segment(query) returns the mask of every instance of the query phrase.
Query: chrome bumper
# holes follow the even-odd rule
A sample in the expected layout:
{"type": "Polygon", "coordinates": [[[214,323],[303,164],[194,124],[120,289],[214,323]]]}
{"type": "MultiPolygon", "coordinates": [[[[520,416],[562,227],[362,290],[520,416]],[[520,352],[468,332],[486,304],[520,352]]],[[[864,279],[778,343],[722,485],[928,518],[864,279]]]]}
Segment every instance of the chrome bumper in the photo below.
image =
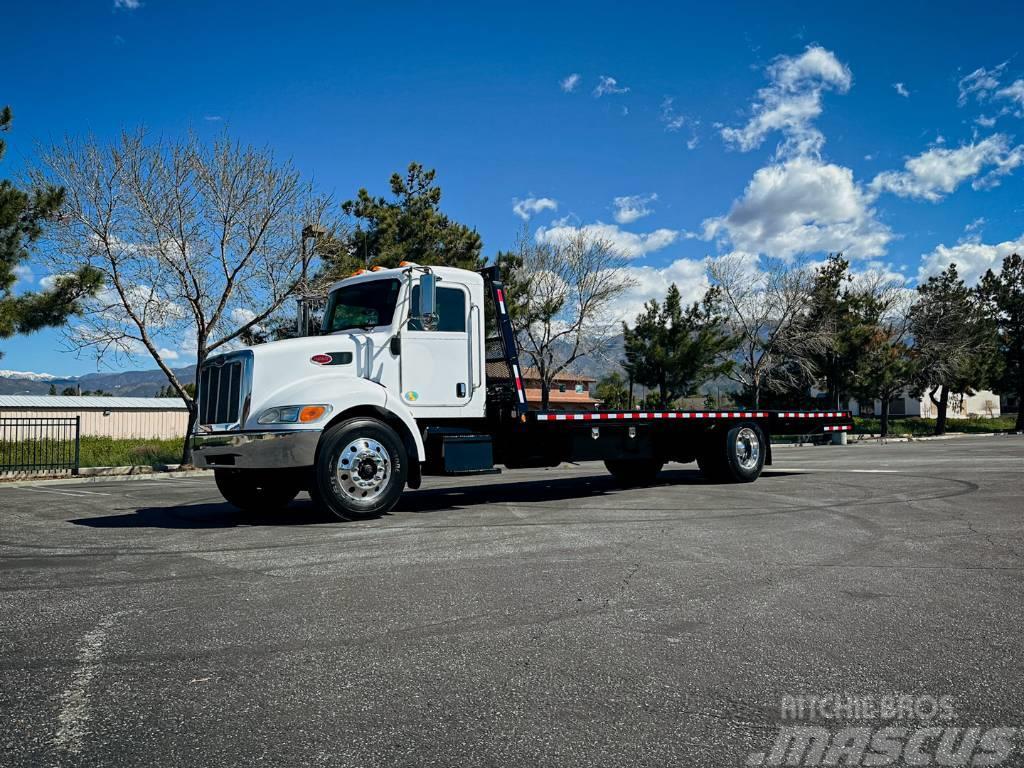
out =
{"type": "Polygon", "coordinates": [[[191,439],[194,465],[203,468],[219,468],[262,469],[308,467],[314,464],[315,451],[321,434],[321,430],[295,430],[291,431],[246,432],[194,434],[191,439]]]}

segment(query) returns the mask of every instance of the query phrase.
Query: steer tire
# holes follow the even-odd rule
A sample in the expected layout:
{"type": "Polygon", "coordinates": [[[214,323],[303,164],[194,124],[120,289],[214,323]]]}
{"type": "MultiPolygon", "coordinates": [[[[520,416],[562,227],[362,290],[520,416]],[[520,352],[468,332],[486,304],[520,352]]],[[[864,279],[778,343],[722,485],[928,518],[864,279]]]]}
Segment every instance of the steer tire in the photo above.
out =
{"type": "Polygon", "coordinates": [[[706,448],[697,457],[698,466],[707,480],[722,483],[741,483],[752,482],[758,478],[763,468],[768,445],[765,434],[755,422],[743,422],[708,434],[706,448]]]}
{"type": "Polygon", "coordinates": [[[656,459],[628,459],[624,460],[605,460],[605,466],[619,484],[624,487],[632,487],[649,485],[655,482],[659,473],[664,466],[664,462],[656,459]]]}
{"type": "Polygon", "coordinates": [[[285,508],[299,493],[299,485],[293,477],[279,471],[224,469],[216,469],[214,473],[215,481],[219,491],[226,501],[241,510],[249,512],[274,512],[285,508]]]}
{"type": "Polygon", "coordinates": [[[393,507],[405,488],[407,476],[407,456],[402,440],[392,427],[381,421],[371,418],[357,417],[333,426],[324,432],[319,444],[311,499],[326,511],[343,520],[356,520],[373,518],[385,513],[393,507]]]}

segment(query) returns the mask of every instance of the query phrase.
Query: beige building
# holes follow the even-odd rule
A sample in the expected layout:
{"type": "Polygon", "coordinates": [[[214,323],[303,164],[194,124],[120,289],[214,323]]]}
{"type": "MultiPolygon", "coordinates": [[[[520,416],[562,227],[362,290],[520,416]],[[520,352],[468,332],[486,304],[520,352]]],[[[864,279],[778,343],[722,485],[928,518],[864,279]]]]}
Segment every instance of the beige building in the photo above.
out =
{"type": "MultiPolygon", "coordinates": [[[[951,393],[947,413],[948,418],[993,418],[1001,415],[1000,397],[989,390],[981,390],[972,395],[951,393]]],[[[907,391],[890,401],[890,416],[900,416],[932,418],[937,417],[937,410],[927,393],[920,397],[914,397],[907,391]]],[[[851,401],[849,405],[854,416],[878,416],[881,412],[881,402],[876,400],[872,403],[851,401]]]]}
{"type": "MultiPolygon", "coordinates": [[[[156,398],[77,396],[40,396],[0,395],[0,420],[11,418],[27,418],[80,417],[81,436],[103,436],[122,439],[181,438],[187,433],[188,411],[184,401],[177,398],[156,398]]],[[[9,424],[5,430],[8,440],[20,439],[9,424]]]]}

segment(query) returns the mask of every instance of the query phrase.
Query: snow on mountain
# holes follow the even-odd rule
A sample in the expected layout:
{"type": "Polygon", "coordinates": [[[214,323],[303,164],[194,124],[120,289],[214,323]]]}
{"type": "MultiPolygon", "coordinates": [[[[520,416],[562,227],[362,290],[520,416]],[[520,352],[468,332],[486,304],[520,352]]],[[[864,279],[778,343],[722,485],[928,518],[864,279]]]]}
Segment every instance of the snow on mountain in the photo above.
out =
{"type": "Polygon", "coordinates": [[[60,376],[44,373],[39,373],[22,371],[4,370],[0,370],[0,378],[28,380],[33,381],[50,381],[59,380],[66,381],[75,379],[78,377],[60,376]]]}

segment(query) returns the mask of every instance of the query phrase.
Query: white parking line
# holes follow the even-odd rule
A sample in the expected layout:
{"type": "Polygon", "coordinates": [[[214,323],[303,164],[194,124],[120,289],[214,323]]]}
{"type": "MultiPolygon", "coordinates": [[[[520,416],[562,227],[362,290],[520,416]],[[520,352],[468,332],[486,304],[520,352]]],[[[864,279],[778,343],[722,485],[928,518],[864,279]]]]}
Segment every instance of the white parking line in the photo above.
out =
{"type": "Polygon", "coordinates": [[[23,490],[38,493],[47,493],[79,497],[86,495],[100,495],[107,496],[111,495],[110,493],[91,491],[78,490],[74,491],[60,491],[49,489],[26,487],[20,489],[23,490]]]}

